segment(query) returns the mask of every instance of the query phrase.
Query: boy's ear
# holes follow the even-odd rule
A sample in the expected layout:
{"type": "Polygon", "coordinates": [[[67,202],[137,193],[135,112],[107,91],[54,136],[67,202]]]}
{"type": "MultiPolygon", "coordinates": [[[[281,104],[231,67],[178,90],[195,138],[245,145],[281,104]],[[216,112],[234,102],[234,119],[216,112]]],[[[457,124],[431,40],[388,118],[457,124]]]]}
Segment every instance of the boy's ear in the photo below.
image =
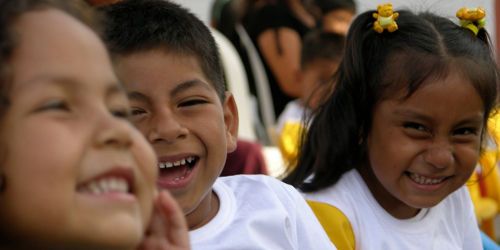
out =
{"type": "Polygon", "coordinates": [[[232,152],[236,149],[239,123],[239,119],[238,112],[236,104],[234,97],[231,93],[226,91],[225,95],[226,95],[225,102],[224,100],[223,106],[224,116],[224,120],[226,128],[226,137],[227,151],[228,153],[232,152]]]}

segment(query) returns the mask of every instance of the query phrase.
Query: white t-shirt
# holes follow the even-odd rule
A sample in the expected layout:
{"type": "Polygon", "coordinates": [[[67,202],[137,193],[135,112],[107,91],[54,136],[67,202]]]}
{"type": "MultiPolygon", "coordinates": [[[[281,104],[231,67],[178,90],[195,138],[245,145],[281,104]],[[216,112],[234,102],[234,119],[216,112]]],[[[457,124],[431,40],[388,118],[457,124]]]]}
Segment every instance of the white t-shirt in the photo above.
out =
{"type": "Polygon", "coordinates": [[[335,185],[317,192],[304,194],[305,199],[329,204],[342,211],[349,221],[354,233],[356,249],[399,250],[403,249],[450,250],[464,249],[469,250],[478,250],[482,249],[479,231],[473,210],[472,204],[466,187],[462,187],[447,197],[437,205],[431,208],[423,209],[413,218],[401,220],[395,218],[385,211],[374,198],[357,170],[351,170],[343,175],[335,185]]]}
{"type": "Polygon", "coordinates": [[[299,192],[291,186],[271,177],[262,175],[238,175],[218,178],[213,187],[220,201],[220,208],[215,217],[206,225],[190,232],[191,246],[193,250],[200,249],[218,250],[223,249],[268,249],[273,250],[284,249],[288,250],[297,249],[312,250],[316,249],[320,250],[335,249],[313,213],[299,192]]]}

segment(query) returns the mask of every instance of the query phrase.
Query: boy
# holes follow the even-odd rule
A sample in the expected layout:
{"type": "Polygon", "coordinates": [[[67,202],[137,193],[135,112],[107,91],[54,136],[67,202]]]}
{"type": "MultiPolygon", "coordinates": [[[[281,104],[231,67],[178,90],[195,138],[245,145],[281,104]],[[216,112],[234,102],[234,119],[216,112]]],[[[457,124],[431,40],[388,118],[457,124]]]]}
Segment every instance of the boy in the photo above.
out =
{"type": "Polygon", "coordinates": [[[237,109],[232,95],[225,91],[224,83],[216,45],[207,27],[191,13],[175,4],[160,0],[125,1],[109,7],[105,10],[107,17],[105,33],[108,45],[115,58],[117,73],[123,81],[131,99],[132,109],[132,120],[153,146],[159,161],[160,176],[158,183],[160,188],[170,190],[184,211],[190,231],[191,245],[195,249],[334,249],[321,227],[303,199],[294,189],[270,177],[262,176],[234,176],[217,179],[225,163],[227,153],[235,150],[238,125],[237,109]]]}

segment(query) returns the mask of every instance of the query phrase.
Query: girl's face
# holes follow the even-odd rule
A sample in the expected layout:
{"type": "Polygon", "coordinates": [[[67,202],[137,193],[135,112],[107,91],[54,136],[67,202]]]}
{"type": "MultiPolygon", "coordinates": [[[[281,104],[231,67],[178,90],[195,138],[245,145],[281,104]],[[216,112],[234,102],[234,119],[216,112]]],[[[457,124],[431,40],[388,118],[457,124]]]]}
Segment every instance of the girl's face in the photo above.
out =
{"type": "Polygon", "coordinates": [[[426,208],[434,206],[465,183],[471,174],[479,157],[480,146],[484,120],[483,113],[483,103],[470,81],[458,73],[450,73],[445,79],[432,80],[424,84],[407,99],[403,99],[405,92],[401,91],[393,97],[382,101],[374,108],[372,128],[367,138],[368,153],[370,168],[366,167],[361,169],[361,174],[376,199],[384,209],[397,218],[409,218],[415,215],[420,208],[426,208]]]}
{"type": "Polygon", "coordinates": [[[154,153],[142,136],[125,119],[129,107],[127,99],[112,71],[111,64],[103,44],[91,30],[71,17],[58,10],[51,9],[24,13],[14,25],[18,41],[11,63],[13,79],[9,94],[11,104],[1,122],[2,169],[7,181],[6,189],[0,195],[0,220],[2,224],[0,233],[7,242],[28,243],[41,248],[58,247],[72,249],[104,248],[108,247],[131,248],[140,242],[151,213],[157,173],[154,153]]]}

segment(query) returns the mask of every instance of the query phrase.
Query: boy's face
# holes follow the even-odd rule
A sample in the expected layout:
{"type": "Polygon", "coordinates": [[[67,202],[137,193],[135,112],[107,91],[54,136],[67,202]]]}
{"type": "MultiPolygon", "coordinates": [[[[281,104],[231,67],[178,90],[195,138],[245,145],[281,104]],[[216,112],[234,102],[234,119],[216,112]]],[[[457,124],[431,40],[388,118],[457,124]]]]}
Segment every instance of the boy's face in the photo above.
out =
{"type": "Polygon", "coordinates": [[[220,173],[225,163],[227,153],[235,149],[238,118],[233,96],[227,94],[226,102],[222,103],[215,90],[203,72],[196,57],[163,50],[156,49],[148,51],[136,53],[119,58],[116,69],[120,77],[125,83],[132,105],[132,121],[146,137],[153,146],[159,160],[160,175],[158,183],[159,187],[170,190],[183,209],[186,215],[190,230],[207,222],[216,211],[212,203],[214,196],[211,191],[212,185],[220,173]]]}
{"type": "Polygon", "coordinates": [[[38,248],[50,248],[56,246],[69,249],[82,248],[132,248],[140,242],[150,217],[156,188],[152,183],[156,180],[157,174],[154,152],[138,131],[125,119],[129,105],[126,95],[117,82],[104,46],[95,34],[84,25],[60,11],[52,9],[30,12],[21,16],[14,27],[19,38],[11,63],[13,80],[9,93],[10,105],[2,119],[1,137],[2,141],[2,170],[7,180],[5,192],[0,193],[0,208],[1,234],[17,242],[28,240],[38,248]]]}
{"type": "Polygon", "coordinates": [[[328,88],[331,84],[332,77],[339,65],[337,61],[331,60],[322,59],[318,59],[311,62],[302,70],[301,75],[301,81],[303,94],[302,98],[303,102],[308,104],[308,107],[315,109],[318,106],[320,99],[324,92],[329,90],[328,88]]]}
{"type": "Polygon", "coordinates": [[[484,119],[483,114],[483,102],[470,82],[460,74],[450,73],[445,79],[435,80],[430,80],[418,89],[409,97],[405,99],[405,91],[401,91],[395,96],[382,101],[375,106],[371,130],[367,138],[368,154],[370,167],[365,167],[362,172],[364,178],[378,202],[390,213],[397,218],[408,218],[414,216],[420,208],[428,208],[436,205],[453,192],[464,185],[470,176],[478,160],[484,119]]]}

